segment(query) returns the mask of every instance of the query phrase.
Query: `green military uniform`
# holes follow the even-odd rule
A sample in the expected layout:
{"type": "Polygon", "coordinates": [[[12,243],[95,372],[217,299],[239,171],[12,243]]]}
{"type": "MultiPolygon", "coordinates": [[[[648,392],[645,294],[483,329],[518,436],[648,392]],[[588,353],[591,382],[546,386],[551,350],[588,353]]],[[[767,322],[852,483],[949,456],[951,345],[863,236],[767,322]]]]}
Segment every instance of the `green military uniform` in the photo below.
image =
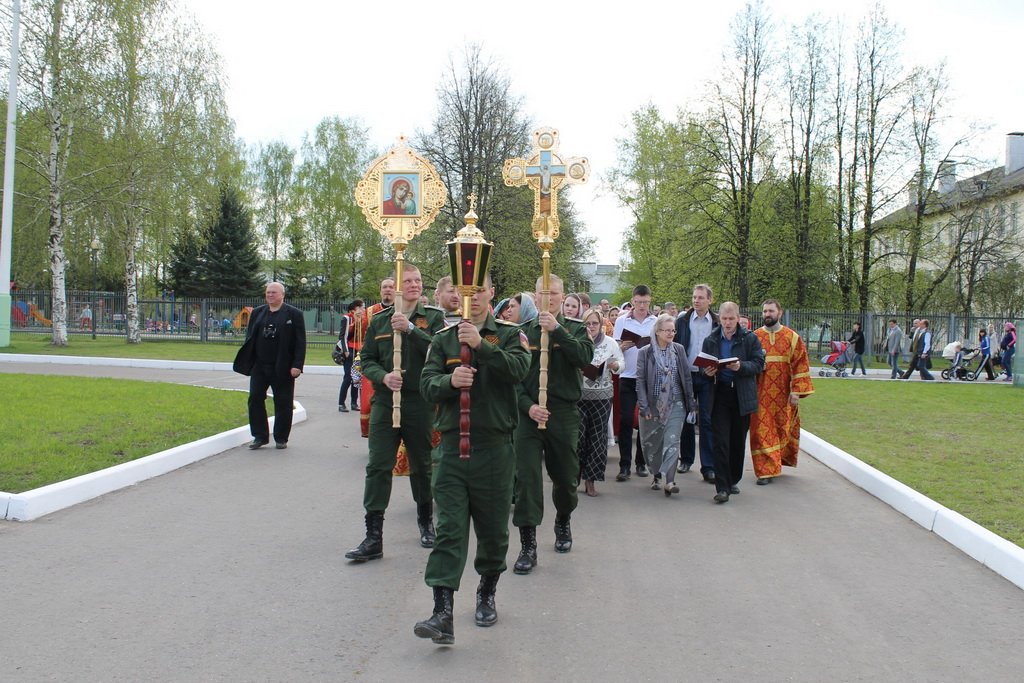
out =
{"type": "Polygon", "coordinates": [[[549,347],[547,408],[551,413],[544,430],[538,429],[538,425],[528,414],[529,408],[539,402],[540,345],[541,329],[538,317],[523,325],[533,357],[528,375],[519,387],[518,400],[520,419],[515,435],[515,446],[517,465],[516,501],[513,522],[516,527],[537,527],[543,518],[543,485],[541,465],[542,459],[553,484],[552,498],[558,516],[567,519],[578,503],[577,489],[579,473],[579,462],[577,450],[580,416],[577,404],[581,397],[582,377],[580,370],[593,360],[594,346],[582,321],[557,315],[559,326],[549,334],[549,347]]]}
{"type": "Polygon", "coordinates": [[[420,379],[427,350],[434,335],[444,327],[444,315],[442,309],[419,304],[407,315],[413,328],[402,335],[403,384],[401,391],[401,429],[392,427],[393,391],[383,384],[384,376],[393,370],[393,338],[392,319],[395,307],[380,312],[372,318],[360,353],[362,374],[373,383],[374,388],[369,421],[369,453],[364,490],[364,507],[367,512],[383,512],[388,506],[392,485],[392,472],[400,442],[405,442],[410,470],[410,483],[414,500],[421,505],[431,502],[430,465],[432,410],[420,395],[420,379]]]}
{"type": "Polygon", "coordinates": [[[458,589],[467,558],[470,520],[472,518],[477,538],[476,571],[484,576],[497,575],[505,570],[508,544],[508,516],[511,500],[515,458],[511,442],[518,418],[516,408],[516,386],[527,374],[531,358],[518,326],[497,321],[489,313],[480,330],[481,346],[473,352],[473,366],[477,369],[471,389],[471,458],[464,460],[459,457],[460,390],[451,386],[450,374],[461,364],[457,325],[447,328],[435,337],[423,369],[420,387],[426,401],[437,404],[437,427],[441,434],[441,453],[434,475],[434,493],[437,509],[437,537],[426,567],[425,580],[428,586],[458,589]]]}

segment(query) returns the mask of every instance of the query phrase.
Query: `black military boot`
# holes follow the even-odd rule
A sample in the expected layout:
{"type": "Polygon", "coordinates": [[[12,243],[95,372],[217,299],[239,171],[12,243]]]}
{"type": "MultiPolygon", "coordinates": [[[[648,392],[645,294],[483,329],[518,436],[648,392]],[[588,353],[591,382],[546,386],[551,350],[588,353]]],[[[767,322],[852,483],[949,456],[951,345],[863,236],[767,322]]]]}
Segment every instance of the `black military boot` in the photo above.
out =
{"type": "Polygon", "coordinates": [[[565,516],[564,519],[557,515],[554,526],[555,538],[555,551],[561,553],[566,553],[570,551],[572,546],[572,537],[569,516],[565,516]]]}
{"type": "Polygon", "coordinates": [[[477,599],[475,617],[475,621],[478,626],[485,627],[491,626],[497,621],[497,617],[495,601],[495,592],[497,583],[499,578],[498,574],[481,576],[476,595],[477,599]]]}
{"type": "Polygon", "coordinates": [[[536,527],[529,526],[519,527],[522,549],[514,565],[513,571],[517,574],[529,574],[537,564],[537,556],[536,527]]]}
{"type": "Polygon", "coordinates": [[[436,538],[436,533],[433,525],[432,514],[432,501],[426,503],[418,504],[417,509],[418,516],[417,521],[420,534],[420,543],[423,548],[433,548],[436,538]]]}
{"type": "Polygon", "coordinates": [[[434,587],[433,591],[435,604],[432,616],[426,620],[417,622],[414,628],[415,635],[422,638],[430,638],[435,644],[449,645],[454,643],[453,618],[453,604],[454,590],[446,587],[434,587]]]}
{"type": "Polygon", "coordinates": [[[366,529],[366,537],[358,547],[345,554],[345,558],[357,562],[362,562],[382,558],[383,554],[382,537],[382,531],[384,516],[383,512],[368,512],[365,517],[366,529]]]}

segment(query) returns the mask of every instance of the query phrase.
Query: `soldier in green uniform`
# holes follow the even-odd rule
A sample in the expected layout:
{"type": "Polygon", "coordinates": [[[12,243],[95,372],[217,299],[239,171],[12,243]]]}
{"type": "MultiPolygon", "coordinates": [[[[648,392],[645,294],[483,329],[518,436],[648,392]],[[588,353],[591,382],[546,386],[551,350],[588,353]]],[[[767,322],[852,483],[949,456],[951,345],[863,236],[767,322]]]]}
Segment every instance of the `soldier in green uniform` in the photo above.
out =
{"type": "Polygon", "coordinates": [[[425,583],[433,588],[435,606],[431,617],[415,625],[414,634],[441,644],[454,643],[452,619],[453,594],[458,589],[467,559],[470,519],[475,527],[477,548],[474,566],[481,577],[477,592],[475,619],[478,626],[490,626],[497,621],[494,594],[499,575],[505,570],[509,537],[508,526],[515,462],[511,438],[519,418],[516,408],[516,386],[527,374],[531,358],[518,325],[497,321],[487,310],[493,294],[488,276],[485,290],[473,296],[469,320],[443,330],[434,338],[420,381],[422,395],[437,406],[437,427],[441,434],[441,455],[434,474],[434,494],[438,510],[437,538],[425,569],[425,583]],[[471,458],[463,460],[459,455],[460,417],[460,388],[471,388],[470,430],[471,458]],[[463,341],[473,350],[472,367],[461,367],[460,352],[463,341]]]}
{"type": "Polygon", "coordinates": [[[347,559],[360,562],[382,558],[382,526],[392,487],[392,473],[399,443],[404,440],[408,456],[413,499],[416,503],[421,546],[432,547],[434,539],[431,481],[430,441],[433,410],[421,396],[419,386],[424,360],[433,335],[444,327],[444,311],[419,303],[422,287],[421,274],[415,266],[407,263],[403,269],[401,296],[393,307],[374,316],[368,328],[361,352],[362,372],[374,385],[369,424],[369,456],[364,487],[366,537],[360,545],[344,555],[347,559]],[[393,367],[393,333],[402,332],[402,368],[396,372],[393,367]],[[396,389],[401,391],[401,428],[392,427],[393,393],[396,389]]]}
{"type": "MultiPolygon", "coordinates": [[[[519,528],[522,548],[514,567],[516,574],[529,574],[537,563],[536,528],[543,518],[543,461],[553,485],[552,497],[555,508],[555,550],[562,553],[569,552],[572,545],[570,518],[578,503],[579,460],[577,450],[580,415],[577,404],[581,396],[582,379],[581,370],[593,359],[594,347],[582,321],[563,317],[560,313],[564,292],[561,278],[550,275],[549,309],[522,326],[533,354],[530,372],[518,389],[519,423],[514,438],[517,464],[516,500],[513,523],[519,528]],[[547,408],[539,406],[540,341],[542,328],[549,332],[547,408]],[[545,430],[538,429],[540,424],[546,424],[545,430]]],[[[541,301],[542,280],[537,280],[537,302],[541,301]]]]}

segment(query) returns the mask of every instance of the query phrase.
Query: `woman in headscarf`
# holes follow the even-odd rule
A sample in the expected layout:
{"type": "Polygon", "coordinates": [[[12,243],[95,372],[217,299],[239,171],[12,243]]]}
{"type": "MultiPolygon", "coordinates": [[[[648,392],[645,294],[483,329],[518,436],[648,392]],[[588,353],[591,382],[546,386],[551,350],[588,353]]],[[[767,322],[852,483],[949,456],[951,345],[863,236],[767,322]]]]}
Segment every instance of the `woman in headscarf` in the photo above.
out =
{"type": "Polygon", "coordinates": [[[578,294],[572,293],[565,296],[562,305],[562,315],[568,318],[580,319],[583,309],[583,305],[581,297],[578,294]]]}
{"type": "Polygon", "coordinates": [[[580,479],[585,483],[585,491],[588,496],[597,496],[595,482],[605,480],[609,439],[608,438],[609,417],[611,413],[613,392],[612,377],[622,371],[623,355],[618,345],[611,337],[604,334],[602,317],[599,309],[592,308],[584,314],[583,319],[587,333],[594,343],[594,355],[589,368],[584,371],[582,394],[579,406],[581,415],[578,451],[580,466],[580,479]]]}
{"type": "Polygon", "coordinates": [[[525,292],[521,293],[501,301],[495,309],[495,317],[510,322],[521,324],[529,321],[535,318],[538,314],[536,306],[531,295],[525,292]]]}

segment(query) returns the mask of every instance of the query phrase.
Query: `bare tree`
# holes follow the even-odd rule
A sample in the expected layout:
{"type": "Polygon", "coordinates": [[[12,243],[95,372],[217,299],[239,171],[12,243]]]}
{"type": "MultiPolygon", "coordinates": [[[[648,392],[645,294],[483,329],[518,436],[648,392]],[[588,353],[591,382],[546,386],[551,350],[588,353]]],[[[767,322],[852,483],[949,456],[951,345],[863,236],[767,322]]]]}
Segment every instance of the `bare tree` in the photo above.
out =
{"type": "Polygon", "coordinates": [[[755,203],[761,184],[771,167],[770,139],[766,114],[769,71],[772,65],[770,20],[762,4],[758,2],[746,6],[731,23],[732,44],[726,55],[722,76],[712,85],[712,107],[703,138],[707,151],[715,161],[717,174],[724,189],[722,204],[724,211],[714,217],[718,229],[724,238],[725,253],[735,280],[734,284],[741,307],[747,305],[750,292],[748,272],[751,261],[751,229],[755,203]]]}
{"type": "Polygon", "coordinates": [[[897,135],[908,108],[905,85],[906,81],[900,65],[898,47],[903,33],[888,20],[881,5],[876,5],[861,24],[856,49],[857,69],[855,134],[858,141],[860,182],[861,251],[860,274],[857,290],[860,310],[867,310],[870,302],[871,270],[874,263],[889,255],[874,253],[876,234],[883,229],[876,224],[875,214],[889,205],[896,194],[886,194],[885,189],[894,155],[897,151],[897,135]]]}
{"type": "Polygon", "coordinates": [[[824,43],[824,24],[810,18],[800,27],[792,30],[784,68],[784,79],[787,95],[787,115],[783,125],[784,136],[788,149],[789,166],[788,187],[792,206],[795,247],[796,304],[801,307],[807,302],[810,285],[810,273],[809,262],[812,256],[812,203],[814,199],[813,187],[819,159],[826,141],[826,129],[827,121],[820,110],[820,99],[826,91],[827,67],[824,43]]]}

